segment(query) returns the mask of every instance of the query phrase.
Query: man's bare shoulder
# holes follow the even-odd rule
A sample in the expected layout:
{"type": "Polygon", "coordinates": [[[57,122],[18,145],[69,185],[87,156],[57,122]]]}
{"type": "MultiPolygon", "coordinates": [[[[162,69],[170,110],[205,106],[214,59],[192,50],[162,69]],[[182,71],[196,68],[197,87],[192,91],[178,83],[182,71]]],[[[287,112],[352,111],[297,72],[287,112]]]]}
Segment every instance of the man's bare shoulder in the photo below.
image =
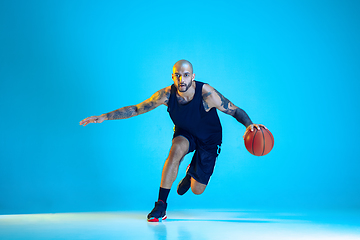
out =
{"type": "Polygon", "coordinates": [[[164,92],[170,94],[171,92],[171,86],[172,85],[168,86],[162,89],[164,92]]]}
{"type": "Polygon", "coordinates": [[[161,104],[165,104],[166,105],[169,99],[171,91],[171,86],[168,86],[166,87],[162,89],[161,89],[154,94],[155,97],[158,102],[159,100],[161,104]]]}
{"type": "Polygon", "coordinates": [[[209,111],[213,106],[214,108],[213,99],[213,94],[216,90],[211,86],[208,84],[204,84],[202,88],[202,93],[203,105],[205,109],[205,111],[209,111]]]}
{"type": "Polygon", "coordinates": [[[202,93],[203,99],[205,99],[215,91],[215,89],[211,86],[208,84],[204,84],[202,88],[202,93]]]}
{"type": "Polygon", "coordinates": [[[137,107],[139,114],[141,114],[147,112],[154,109],[162,104],[167,106],[168,101],[170,96],[171,88],[171,86],[167,87],[166,87],[155,92],[151,97],[140,103],[135,106],[137,107]]]}
{"type": "Polygon", "coordinates": [[[171,86],[172,85],[168,86],[160,90],[159,90],[162,94],[164,96],[167,98],[169,98],[169,97],[171,93],[171,86]]]}

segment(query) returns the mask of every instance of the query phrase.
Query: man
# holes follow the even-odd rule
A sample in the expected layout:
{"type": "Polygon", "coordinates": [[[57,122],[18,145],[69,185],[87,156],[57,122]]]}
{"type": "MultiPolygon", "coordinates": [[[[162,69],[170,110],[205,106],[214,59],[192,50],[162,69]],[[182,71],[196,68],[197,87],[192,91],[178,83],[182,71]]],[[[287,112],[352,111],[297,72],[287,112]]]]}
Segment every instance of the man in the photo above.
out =
{"type": "Polygon", "coordinates": [[[161,105],[166,105],[169,114],[175,125],[171,149],[163,167],[162,176],[158,199],[153,210],[148,214],[147,219],[150,222],[157,222],[167,218],[166,213],[168,195],[173,183],[176,179],[180,162],[187,153],[195,151],[191,162],[186,172],[186,176],[178,184],[177,191],[179,195],[183,195],[191,188],[192,192],[198,195],[203,193],[213,172],[215,162],[220,151],[222,139],[222,127],[216,109],[232,116],[246,127],[245,135],[247,131],[253,131],[254,126],[260,130],[260,124],[253,124],[247,114],[243,110],[236,106],[211,86],[195,80],[192,64],[186,60],[179,60],[173,67],[172,77],[174,84],[158,91],[148,99],[143,102],[136,105],[124,107],[111,112],[97,116],[92,116],[81,121],[80,124],[85,126],[90,123],[101,123],[105,120],[123,119],[133,117],[150,111],[161,105]]]}

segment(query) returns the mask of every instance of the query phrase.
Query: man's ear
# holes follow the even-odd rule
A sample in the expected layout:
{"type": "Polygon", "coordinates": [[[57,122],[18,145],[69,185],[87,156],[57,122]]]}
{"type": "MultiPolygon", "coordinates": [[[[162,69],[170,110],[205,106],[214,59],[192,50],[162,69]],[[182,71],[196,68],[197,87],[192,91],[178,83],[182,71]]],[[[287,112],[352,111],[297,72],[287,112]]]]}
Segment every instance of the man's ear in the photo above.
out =
{"type": "Polygon", "coordinates": [[[195,74],[193,74],[192,79],[193,80],[195,80],[195,74]]]}

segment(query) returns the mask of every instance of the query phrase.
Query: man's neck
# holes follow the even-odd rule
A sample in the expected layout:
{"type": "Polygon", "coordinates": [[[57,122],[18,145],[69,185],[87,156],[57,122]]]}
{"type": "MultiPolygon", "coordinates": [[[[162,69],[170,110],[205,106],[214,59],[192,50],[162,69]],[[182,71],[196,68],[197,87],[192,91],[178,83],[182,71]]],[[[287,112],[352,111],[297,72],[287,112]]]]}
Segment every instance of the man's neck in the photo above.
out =
{"type": "Polygon", "coordinates": [[[191,101],[193,98],[195,94],[196,85],[195,81],[193,81],[191,87],[185,92],[179,92],[179,90],[177,90],[177,95],[186,101],[191,101]]]}

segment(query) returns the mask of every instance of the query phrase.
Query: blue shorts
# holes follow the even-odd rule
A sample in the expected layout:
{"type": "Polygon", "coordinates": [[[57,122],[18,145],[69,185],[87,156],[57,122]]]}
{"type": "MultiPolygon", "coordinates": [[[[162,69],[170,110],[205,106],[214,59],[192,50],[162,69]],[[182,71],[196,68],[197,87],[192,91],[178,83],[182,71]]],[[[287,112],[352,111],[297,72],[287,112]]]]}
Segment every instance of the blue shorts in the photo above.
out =
{"type": "Polygon", "coordinates": [[[221,149],[221,144],[217,145],[205,145],[200,142],[197,138],[185,130],[180,128],[176,127],[173,137],[174,138],[178,136],[182,136],[186,138],[189,142],[189,148],[188,153],[195,151],[187,173],[193,178],[200,183],[207,185],[214,170],[215,164],[216,161],[221,149]]]}

